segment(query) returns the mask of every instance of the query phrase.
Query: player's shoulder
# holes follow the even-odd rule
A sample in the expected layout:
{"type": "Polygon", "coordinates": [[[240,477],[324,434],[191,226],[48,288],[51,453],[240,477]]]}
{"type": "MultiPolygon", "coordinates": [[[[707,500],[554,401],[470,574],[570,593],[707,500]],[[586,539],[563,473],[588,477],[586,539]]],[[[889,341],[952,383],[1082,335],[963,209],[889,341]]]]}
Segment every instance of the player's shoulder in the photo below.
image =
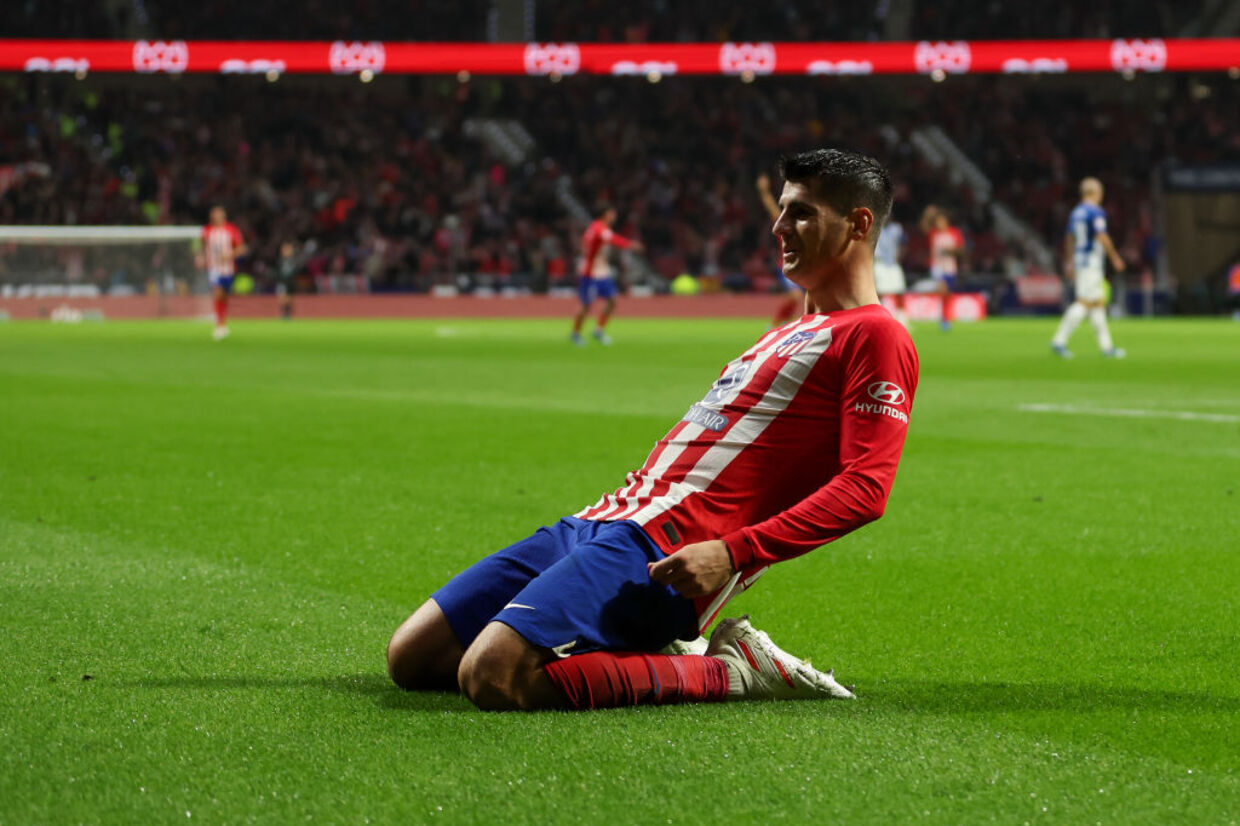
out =
{"type": "Polygon", "coordinates": [[[879,346],[912,347],[912,339],[906,327],[901,323],[880,303],[856,308],[837,315],[839,331],[855,345],[860,347],[879,346]]]}

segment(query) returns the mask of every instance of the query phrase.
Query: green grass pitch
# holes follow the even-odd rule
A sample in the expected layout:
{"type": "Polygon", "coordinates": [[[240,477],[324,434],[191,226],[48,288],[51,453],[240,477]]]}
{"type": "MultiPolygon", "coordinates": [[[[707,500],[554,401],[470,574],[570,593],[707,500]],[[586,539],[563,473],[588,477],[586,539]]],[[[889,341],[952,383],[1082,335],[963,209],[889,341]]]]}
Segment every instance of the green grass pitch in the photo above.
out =
{"type": "Polygon", "coordinates": [[[886,518],[833,545],[775,569],[729,612],[747,612],[782,645],[857,685],[859,702],[681,706],[580,713],[482,714],[456,695],[402,693],[387,682],[382,654],[390,632],[434,588],[467,564],[612,489],[734,356],[761,332],[761,322],[617,320],[614,348],[568,346],[565,321],[237,322],[231,340],[213,344],[206,325],[172,322],[0,326],[0,823],[750,823],[1236,823],[1240,808],[1240,323],[1178,320],[1115,324],[1127,361],[1102,360],[1087,328],[1078,332],[1071,363],[1049,355],[1050,319],[915,329],[923,369],[907,446],[886,518]]]}

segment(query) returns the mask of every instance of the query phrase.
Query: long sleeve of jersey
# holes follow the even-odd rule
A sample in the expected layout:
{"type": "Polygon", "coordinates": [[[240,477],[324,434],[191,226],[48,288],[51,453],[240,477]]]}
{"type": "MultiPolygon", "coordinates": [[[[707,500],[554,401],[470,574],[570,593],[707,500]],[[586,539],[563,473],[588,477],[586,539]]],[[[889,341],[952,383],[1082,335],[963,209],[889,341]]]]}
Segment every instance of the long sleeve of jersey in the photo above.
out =
{"type": "Polygon", "coordinates": [[[632,247],[633,241],[612,231],[608,230],[608,234],[604,236],[604,241],[620,249],[628,249],[632,247]]]}
{"type": "Polygon", "coordinates": [[[891,490],[904,443],[918,375],[918,359],[910,339],[898,325],[891,324],[850,340],[841,360],[839,472],[822,486],[795,505],[759,523],[736,530],[723,537],[737,570],[794,558],[842,536],[882,516],[891,490]]]}

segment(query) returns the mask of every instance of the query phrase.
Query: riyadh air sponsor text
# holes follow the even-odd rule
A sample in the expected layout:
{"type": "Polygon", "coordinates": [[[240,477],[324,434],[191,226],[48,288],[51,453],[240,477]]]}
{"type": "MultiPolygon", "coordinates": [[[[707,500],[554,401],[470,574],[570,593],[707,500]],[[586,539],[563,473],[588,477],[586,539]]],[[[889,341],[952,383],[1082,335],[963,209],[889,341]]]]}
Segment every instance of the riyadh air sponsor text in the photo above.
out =
{"type": "Polygon", "coordinates": [[[689,410],[684,417],[684,421],[701,426],[714,432],[722,432],[730,423],[729,417],[696,403],[689,410]]]}

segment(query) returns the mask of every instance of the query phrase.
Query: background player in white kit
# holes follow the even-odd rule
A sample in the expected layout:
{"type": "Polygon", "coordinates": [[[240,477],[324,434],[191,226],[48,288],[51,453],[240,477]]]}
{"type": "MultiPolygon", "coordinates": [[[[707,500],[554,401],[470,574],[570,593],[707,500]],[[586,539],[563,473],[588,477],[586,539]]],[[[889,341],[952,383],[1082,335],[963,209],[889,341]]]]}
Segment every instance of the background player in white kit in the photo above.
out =
{"type": "Polygon", "coordinates": [[[213,334],[217,341],[228,335],[227,318],[228,298],[235,274],[235,262],[237,258],[245,255],[247,250],[243,237],[236,226],[227,220],[225,209],[218,205],[211,208],[209,215],[209,223],[204,227],[201,238],[203,251],[197,256],[197,266],[206,268],[211,289],[216,323],[213,334]]]}
{"type": "Polygon", "coordinates": [[[1098,178],[1088,177],[1080,182],[1081,201],[1070,214],[1065,241],[1065,274],[1074,280],[1075,300],[1067,309],[1051,342],[1051,349],[1062,358],[1072,358],[1073,354],[1067,349],[1068,340],[1082,320],[1088,316],[1097,336],[1098,343],[1104,357],[1124,358],[1125,350],[1114,347],[1106,318],[1106,286],[1103,256],[1104,252],[1117,272],[1124,272],[1125,265],[1107,232],[1106,216],[1101,206],[1104,189],[1098,178]]]}
{"type": "Polygon", "coordinates": [[[899,261],[906,241],[906,235],[902,225],[894,220],[888,220],[883,226],[876,245],[874,270],[876,291],[880,299],[890,297],[895,305],[892,315],[908,329],[909,323],[904,304],[904,294],[907,288],[905,274],[899,261]]]}

